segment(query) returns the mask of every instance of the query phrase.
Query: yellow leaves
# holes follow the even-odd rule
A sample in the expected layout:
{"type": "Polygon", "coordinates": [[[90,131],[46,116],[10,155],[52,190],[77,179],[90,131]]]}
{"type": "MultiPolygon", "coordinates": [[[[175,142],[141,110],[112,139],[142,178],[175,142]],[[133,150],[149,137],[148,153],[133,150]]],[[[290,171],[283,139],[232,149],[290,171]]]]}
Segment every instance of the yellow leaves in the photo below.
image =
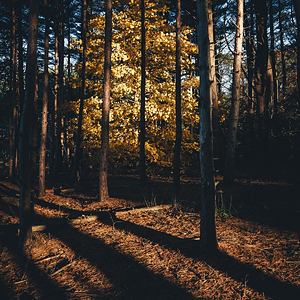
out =
{"type": "MultiPolygon", "coordinates": [[[[170,25],[163,16],[168,8],[157,1],[151,0],[146,0],[146,133],[146,149],[148,161],[166,166],[171,164],[175,135],[175,27],[170,25]]],[[[139,0],[127,0],[122,4],[129,8],[113,14],[112,73],[111,105],[110,120],[110,150],[114,159],[127,161],[137,159],[138,155],[138,141],[140,110],[141,55],[140,50],[140,21],[139,0]]],[[[104,15],[91,18],[89,25],[89,34],[87,50],[87,89],[97,96],[85,100],[84,119],[84,146],[88,149],[94,149],[100,146],[100,126],[103,84],[104,15]]],[[[197,109],[197,101],[194,90],[198,87],[199,80],[194,74],[194,56],[197,51],[196,45],[191,42],[190,37],[192,29],[185,26],[182,31],[182,80],[183,153],[196,152],[198,145],[197,128],[199,120],[197,109]]],[[[78,74],[74,78],[78,88],[80,85],[80,73],[81,67],[79,63],[76,67],[78,74]]],[[[74,41],[74,45],[80,46],[81,41],[74,41]]],[[[78,103],[71,109],[78,110],[78,103]]],[[[74,129],[77,121],[73,119],[74,129]]]]}

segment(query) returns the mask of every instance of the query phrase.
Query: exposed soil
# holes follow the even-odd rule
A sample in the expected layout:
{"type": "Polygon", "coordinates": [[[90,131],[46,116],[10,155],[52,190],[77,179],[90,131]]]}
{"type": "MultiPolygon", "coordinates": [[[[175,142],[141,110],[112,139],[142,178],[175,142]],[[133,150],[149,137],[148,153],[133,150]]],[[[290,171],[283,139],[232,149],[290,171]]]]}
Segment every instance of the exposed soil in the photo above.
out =
{"type": "MultiPolygon", "coordinates": [[[[14,185],[3,180],[0,184],[0,238],[1,244],[0,281],[1,299],[247,299],[300,299],[300,245],[296,219],[287,224],[288,215],[277,222],[260,222],[262,215],[251,217],[246,208],[251,206],[249,202],[240,209],[236,208],[234,216],[222,213],[217,218],[217,228],[220,252],[212,255],[203,252],[199,244],[199,214],[195,208],[163,204],[148,208],[146,204],[156,204],[153,197],[149,200],[134,198],[130,201],[130,192],[123,198],[112,198],[102,203],[95,201],[95,196],[84,193],[79,194],[65,188],[59,196],[55,195],[49,190],[44,198],[37,200],[35,207],[35,225],[44,225],[41,231],[33,233],[32,246],[27,249],[25,265],[17,252],[17,233],[16,229],[18,204],[18,188],[14,185]]],[[[251,190],[252,195],[267,196],[260,190],[262,183],[241,183],[240,187],[246,200],[251,190]]],[[[273,209],[269,198],[262,204],[255,197],[257,204],[268,209],[271,205],[272,216],[278,214],[273,209]]],[[[277,194],[291,188],[284,185],[272,185],[271,190],[275,188],[277,194]]],[[[299,209],[295,207],[290,210],[294,213],[299,209]]],[[[130,184],[126,189],[132,189],[130,184]]],[[[295,218],[292,213],[289,218],[295,218]]]]}

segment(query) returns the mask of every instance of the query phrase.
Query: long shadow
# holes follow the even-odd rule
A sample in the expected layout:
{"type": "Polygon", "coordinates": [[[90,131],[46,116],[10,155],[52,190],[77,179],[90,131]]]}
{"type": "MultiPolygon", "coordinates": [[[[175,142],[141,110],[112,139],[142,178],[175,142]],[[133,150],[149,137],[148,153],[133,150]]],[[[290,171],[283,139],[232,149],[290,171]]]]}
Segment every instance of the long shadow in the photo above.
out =
{"type": "Polygon", "coordinates": [[[38,205],[42,207],[55,210],[60,211],[69,215],[69,217],[74,217],[72,218],[78,217],[84,214],[86,214],[86,212],[72,209],[64,205],[59,205],[46,201],[41,198],[40,198],[36,201],[36,205],[38,205]]]}
{"type": "Polygon", "coordinates": [[[7,283],[7,279],[6,281],[1,275],[0,273],[0,286],[1,298],[4,299],[16,299],[16,294],[13,287],[7,283]]]}
{"type": "MultiPolygon", "coordinates": [[[[159,232],[150,228],[119,219],[115,218],[114,226],[118,229],[122,229],[171,249],[180,250],[184,255],[195,259],[204,261],[212,267],[226,274],[232,278],[243,283],[247,280],[247,285],[257,291],[261,292],[274,299],[300,299],[300,291],[299,286],[286,282],[280,280],[256,268],[252,265],[241,262],[224,252],[219,252],[211,257],[203,253],[198,242],[178,238],[163,232],[159,232]]],[[[135,266],[132,276],[140,281],[142,277],[143,279],[140,286],[146,288],[144,278],[149,281],[149,277],[157,285],[157,279],[152,273],[148,274],[148,271],[132,259],[107,246],[97,239],[86,235],[75,229],[65,222],[64,223],[65,229],[71,234],[65,234],[66,231],[55,230],[56,219],[48,219],[40,216],[40,222],[48,223],[51,233],[62,240],[75,250],[78,254],[82,255],[88,259],[99,268],[103,270],[113,282],[120,286],[125,283],[128,287],[128,296],[135,295],[142,295],[142,290],[136,290],[136,284],[131,285],[132,281],[128,282],[129,276],[122,273],[124,266],[122,261],[135,266]],[[114,260],[120,262],[121,270],[121,276],[114,271],[110,266],[114,260]],[[90,248],[99,249],[105,257],[100,256],[90,248]]],[[[98,218],[103,223],[109,225],[113,225],[107,214],[100,213],[98,218]]]]}
{"type": "MultiPolygon", "coordinates": [[[[82,211],[70,208],[64,205],[60,205],[52,203],[50,203],[42,199],[40,199],[35,203],[38,205],[45,208],[57,210],[67,214],[69,218],[77,218],[82,216],[82,215],[86,216],[91,215],[97,215],[101,214],[105,215],[109,213],[113,214],[119,211],[120,211],[132,210],[132,207],[125,208],[121,207],[107,209],[101,210],[86,210],[82,211]]],[[[142,205],[137,205],[133,208],[144,208],[148,206],[142,205]]]]}
{"type": "Polygon", "coordinates": [[[17,246],[17,241],[16,237],[8,236],[5,239],[5,243],[3,240],[2,242],[9,252],[13,257],[14,262],[17,264],[18,268],[22,270],[22,272],[26,273],[36,289],[43,299],[67,299],[68,294],[65,292],[63,287],[56,282],[48,275],[43,271],[38,268],[32,260],[19,254],[17,251],[18,247],[17,246]]]}
{"type": "MultiPolygon", "coordinates": [[[[290,230],[299,233],[300,223],[300,202],[298,201],[298,191],[296,186],[278,186],[270,184],[262,185],[253,184],[248,185],[236,183],[235,187],[235,191],[232,196],[232,209],[231,213],[235,216],[261,225],[265,225],[282,230],[290,230]]],[[[168,182],[153,181],[145,188],[141,187],[137,178],[126,178],[113,176],[109,180],[111,197],[134,201],[144,202],[144,200],[158,199],[162,203],[167,203],[170,198],[168,192],[169,191],[168,182]]],[[[88,197],[80,197],[74,193],[62,193],[62,197],[70,197],[75,199],[80,202],[89,202],[96,199],[94,196],[97,192],[96,185],[92,181],[82,193],[88,197]]],[[[188,203],[199,203],[199,187],[195,184],[183,184],[182,191],[182,197],[188,199],[188,203]]],[[[16,196],[17,191],[1,183],[0,184],[1,191],[9,196],[16,196]]],[[[70,208],[60,206],[60,210],[64,210],[64,212],[72,214],[73,212],[67,210],[70,208]]],[[[51,209],[53,205],[40,200],[36,203],[47,205],[51,209]]],[[[75,212],[73,216],[78,216],[75,212]]]]}
{"type": "MultiPolygon", "coordinates": [[[[101,271],[103,271],[116,288],[118,288],[120,293],[119,299],[195,299],[186,290],[168,281],[164,278],[149,271],[142,265],[129,256],[123,254],[111,247],[106,245],[98,239],[87,235],[74,228],[65,220],[61,218],[47,218],[36,214],[36,222],[47,225],[47,232],[64,242],[75,251],[78,255],[87,259],[101,271]],[[118,268],[115,267],[117,264],[118,268]]],[[[111,225],[111,218],[107,212],[97,214],[103,222],[111,225]]],[[[32,261],[28,266],[28,270],[31,270],[30,275],[38,274],[36,268],[32,261]]],[[[41,281],[48,281],[44,277],[47,275],[41,273],[36,277],[41,277],[41,281]]],[[[15,251],[17,245],[11,246],[7,248],[12,252],[15,251]]],[[[50,287],[41,284],[46,290],[50,287]]]]}
{"type": "MultiPolygon", "coordinates": [[[[201,248],[199,241],[190,240],[178,238],[163,232],[160,232],[153,229],[116,218],[114,224],[115,228],[127,231],[133,234],[174,250],[180,250],[182,254],[188,257],[205,262],[215,269],[225,273],[232,278],[243,283],[247,280],[247,285],[257,291],[261,292],[274,299],[300,299],[300,287],[287,282],[284,282],[264,272],[249,264],[241,262],[224,252],[220,251],[214,255],[210,256],[206,254],[201,248]]],[[[99,218],[105,224],[111,225],[111,221],[99,218]]]]}
{"type": "MultiPolygon", "coordinates": [[[[80,256],[88,260],[92,264],[105,274],[119,294],[118,299],[195,299],[186,290],[168,281],[161,276],[155,274],[148,270],[141,264],[129,256],[118,251],[112,247],[107,245],[97,238],[87,235],[74,228],[65,222],[64,230],[57,230],[50,225],[48,230],[51,234],[62,241],[74,250],[80,256]]],[[[46,218],[43,222],[47,223],[46,218]]]]}

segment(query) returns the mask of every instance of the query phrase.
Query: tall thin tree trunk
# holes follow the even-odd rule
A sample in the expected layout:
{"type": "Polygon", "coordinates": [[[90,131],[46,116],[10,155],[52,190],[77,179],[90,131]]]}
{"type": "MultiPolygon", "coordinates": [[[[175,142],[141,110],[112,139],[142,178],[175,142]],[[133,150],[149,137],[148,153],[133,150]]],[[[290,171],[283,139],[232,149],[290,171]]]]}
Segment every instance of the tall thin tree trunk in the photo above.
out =
{"type": "MultiPolygon", "coordinates": [[[[254,112],[254,97],[253,88],[254,66],[254,54],[255,50],[254,41],[254,26],[253,9],[253,5],[251,0],[250,4],[249,13],[245,15],[246,43],[247,62],[247,66],[248,92],[248,103],[250,118],[251,119],[254,112]]],[[[252,120],[249,121],[252,122],[252,120]]]]}
{"type": "Polygon", "coordinates": [[[46,146],[47,136],[48,114],[48,99],[49,77],[48,65],[49,61],[49,21],[47,13],[48,7],[48,0],[44,0],[45,22],[44,45],[44,70],[43,87],[42,104],[41,127],[40,139],[39,160],[39,197],[45,196],[46,184],[45,185],[46,178],[46,146]]]}
{"type": "Polygon", "coordinates": [[[212,95],[213,111],[213,125],[218,126],[218,99],[217,86],[216,73],[215,52],[215,45],[214,32],[213,11],[212,2],[214,2],[210,0],[209,2],[208,0],[208,27],[210,42],[209,40],[210,58],[210,64],[211,72],[210,70],[211,82],[212,95]]]}
{"type": "Polygon", "coordinates": [[[230,120],[228,137],[227,144],[227,149],[225,166],[225,170],[224,181],[228,184],[232,184],[234,179],[234,168],[235,156],[237,141],[237,132],[238,126],[240,105],[241,83],[242,54],[243,36],[243,27],[244,5],[244,0],[237,0],[237,15],[235,45],[233,72],[232,97],[230,112],[230,120]]]}
{"type": "Polygon", "coordinates": [[[110,100],[111,78],[111,65],[112,43],[112,0],[105,0],[105,34],[104,57],[104,74],[103,97],[102,111],[101,130],[101,143],[100,160],[99,183],[99,200],[102,201],[106,200],[109,197],[108,192],[108,162],[109,140],[109,122],[110,100]]]}
{"type": "Polygon", "coordinates": [[[200,160],[201,182],[201,209],[200,214],[201,218],[200,231],[200,238],[203,246],[208,250],[214,250],[217,248],[217,244],[215,220],[215,186],[214,175],[213,152],[212,118],[212,88],[211,84],[210,51],[209,45],[210,41],[208,25],[208,0],[197,0],[198,30],[199,60],[200,82],[199,99],[200,105],[200,160]]]}
{"type": "Polygon", "coordinates": [[[181,0],[177,0],[177,5],[176,28],[176,137],[174,149],[173,173],[174,191],[174,201],[176,202],[179,197],[180,193],[180,175],[181,157],[180,159],[181,154],[182,132],[182,123],[181,100],[181,0]]]}
{"type": "Polygon", "coordinates": [[[269,13],[270,33],[270,52],[271,62],[273,77],[273,95],[274,111],[274,115],[276,116],[278,112],[278,94],[277,75],[276,64],[275,47],[275,43],[274,24],[274,14],[273,7],[274,1],[270,0],[269,5],[269,13]]]}
{"type": "Polygon", "coordinates": [[[15,3],[11,3],[11,14],[11,61],[10,90],[11,102],[10,104],[11,108],[9,126],[9,178],[14,179],[16,171],[16,141],[17,119],[17,47],[16,24],[16,10],[15,3]]]}
{"type": "Polygon", "coordinates": [[[68,85],[68,97],[70,97],[71,87],[71,22],[70,17],[69,15],[68,26],[68,41],[67,48],[68,46],[67,63],[67,67],[68,85]]]}
{"type": "Polygon", "coordinates": [[[141,92],[140,115],[140,119],[139,142],[139,147],[140,145],[139,154],[139,158],[140,178],[143,183],[147,180],[146,165],[146,155],[145,148],[146,134],[145,113],[145,109],[146,87],[146,57],[145,53],[146,49],[146,39],[145,16],[145,0],[140,0],[141,24],[141,47],[140,52],[141,50],[141,92]]]}
{"type": "Polygon", "coordinates": [[[29,30],[26,67],[26,90],[22,114],[21,118],[20,135],[20,201],[19,205],[20,211],[19,210],[20,224],[20,248],[22,249],[26,241],[30,237],[31,231],[33,204],[32,197],[33,193],[34,177],[34,153],[35,149],[34,144],[34,128],[36,124],[37,113],[35,109],[36,86],[37,66],[37,45],[38,23],[38,1],[30,0],[29,3],[30,10],[29,17],[29,30]]]}
{"type": "Polygon", "coordinates": [[[256,23],[257,45],[255,65],[255,88],[257,104],[257,114],[259,122],[259,133],[262,134],[264,129],[265,111],[265,107],[266,83],[266,79],[268,59],[268,51],[267,28],[267,11],[266,0],[254,0],[254,4],[256,16],[256,23]]]}
{"type": "Polygon", "coordinates": [[[20,4],[17,9],[18,21],[17,25],[18,37],[18,79],[19,99],[19,109],[20,113],[22,112],[24,97],[24,78],[23,51],[23,41],[22,22],[22,7],[20,4]]]}
{"type": "Polygon", "coordinates": [[[296,14],[297,33],[297,77],[298,95],[298,105],[300,108],[300,45],[299,47],[300,43],[300,4],[299,0],[293,0],[295,12],[296,14]]]}
{"type": "Polygon", "coordinates": [[[64,26],[63,5],[62,1],[58,3],[58,29],[57,27],[58,33],[58,80],[57,99],[56,122],[56,138],[55,161],[55,181],[54,192],[59,194],[61,185],[61,175],[63,160],[63,125],[62,111],[61,109],[63,101],[64,93],[64,26]]]}
{"type": "Polygon", "coordinates": [[[282,8],[283,10],[282,4],[282,0],[278,0],[278,4],[279,16],[278,15],[279,21],[279,28],[280,46],[281,60],[282,78],[282,94],[283,98],[285,98],[286,92],[286,80],[287,76],[286,65],[285,57],[284,40],[284,33],[282,23],[282,8]]]}
{"type": "Polygon", "coordinates": [[[24,98],[24,78],[23,51],[23,44],[22,21],[22,5],[18,5],[17,8],[17,35],[18,53],[17,57],[18,63],[18,68],[17,72],[18,72],[17,78],[18,76],[17,85],[17,118],[15,135],[16,145],[16,155],[15,168],[17,173],[19,173],[19,146],[18,148],[19,140],[19,139],[20,118],[23,106],[24,98]]]}
{"type": "Polygon", "coordinates": [[[56,157],[57,147],[59,147],[57,124],[58,118],[58,63],[58,25],[57,20],[55,20],[54,25],[54,72],[53,101],[52,105],[51,126],[51,135],[52,139],[51,150],[51,174],[52,182],[54,183],[56,179],[56,157]]]}
{"type": "MultiPolygon", "coordinates": [[[[217,42],[217,35],[216,28],[215,24],[217,23],[216,16],[217,15],[213,13],[213,6],[211,2],[209,9],[210,10],[211,10],[212,19],[213,33],[213,38],[214,40],[212,46],[213,44],[214,56],[214,60],[216,79],[216,97],[217,97],[215,105],[215,110],[218,109],[219,104],[218,102],[219,98],[222,93],[222,79],[220,71],[220,65],[219,61],[220,57],[220,47],[218,43],[217,42]]],[[[210,18],[210,13],[208,17],[210,18]]],[[[217,122],[219,117],[218,115],[217,122]]]]}
{"type": "Polygon", "coordinates": [[[82,144],[83,136],[82,130],[83,116],[84,102],[85,96],[86,74],[86,46],[87,40],[86,42],[87,22],[87,15],[88,7],[87,0],[82,0],[82,59],[81,82],[81,86],[80,105],[79,109],[78,122],[76,140],[74,160],[74,182],[76,186],[80,181],[80,174],[82,154],[82,144]]]}

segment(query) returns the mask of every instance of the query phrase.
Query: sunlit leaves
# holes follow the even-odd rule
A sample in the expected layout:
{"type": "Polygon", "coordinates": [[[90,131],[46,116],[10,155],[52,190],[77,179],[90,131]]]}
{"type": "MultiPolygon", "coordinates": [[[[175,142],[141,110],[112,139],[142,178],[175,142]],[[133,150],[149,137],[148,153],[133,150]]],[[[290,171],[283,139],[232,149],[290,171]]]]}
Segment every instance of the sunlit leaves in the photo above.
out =
{"type": "MultiPolygon", "coordinates": [[[[167,7],[160,5],[156,1],[148,0],[146,4],[146,123],[146,149],[148,162],[166,166],[171,164],[172,159],[171,155],[175,138],[175,27],[166,19],[167,7]]],[[[138,0],[122,1],[123,9],[113,14],[113,35],[112,74],[110,144],[110,150],[113,158],[118,161],[127,161],[138,157],[138,139],[140,96],[140,13],[138,0]]],[[[97,16],[90,20],[87,53],[87,88],[97,96],[85,101],[84,120],[83,128],[84,132],[84,145],[86,150],[100,148],[100,110],[102,94],[104,30],[104,16],[97,16]]],[[[194,58],[198,47],[189,40],[192,32],[190,28],[184,28],[182,36],[182,99],[183,121],[183,152],[196,151],[198,146],[196,133],[198,125],[197,103],[194,90],[198,88],[198,80],[194,75],[194,58]]],[[[80,81],[79,76],[76,80],[79,87],[80,81]]],[[[77,69],[79,73],[81,67],[79,63],[77,69]]]]}

